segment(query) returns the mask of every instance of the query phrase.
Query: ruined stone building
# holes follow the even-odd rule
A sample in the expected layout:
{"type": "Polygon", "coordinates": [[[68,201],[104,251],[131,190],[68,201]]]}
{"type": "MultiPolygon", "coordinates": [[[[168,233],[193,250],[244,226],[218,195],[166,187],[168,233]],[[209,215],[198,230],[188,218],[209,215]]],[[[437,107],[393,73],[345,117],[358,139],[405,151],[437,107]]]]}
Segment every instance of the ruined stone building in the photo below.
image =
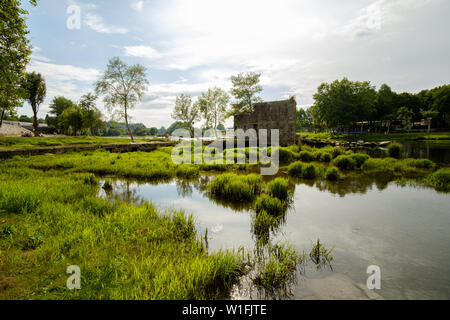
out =
{"type": "Polygon", "coordinates": [[[254,104],[254,111],[249,114],[240,115],[234,117],[234,130],[241,129],[245,131],[249,129],[254,129],[258,132],[259,129],[267,129],[268,135],[268,144],[270,144],[271,138],[270,134],[272,129],[278,129],[280,137],[280,145],[284,146],[291,145],[296,143],[296,102],[294,98],[288,99],[290,100],[267,102],[254,104]]]}

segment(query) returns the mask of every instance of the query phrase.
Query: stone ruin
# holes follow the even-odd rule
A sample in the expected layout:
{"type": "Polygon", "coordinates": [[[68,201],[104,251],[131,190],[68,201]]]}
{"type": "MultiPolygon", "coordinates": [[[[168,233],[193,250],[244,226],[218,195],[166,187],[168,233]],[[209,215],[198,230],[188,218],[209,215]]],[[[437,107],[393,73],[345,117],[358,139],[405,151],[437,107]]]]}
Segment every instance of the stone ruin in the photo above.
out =
{"type": "Polygon", "coordinates": [[[293,97],[288,100],[268,102],[258,103],[254,104],[254,110],[252,113],[236,116],[234,118],[234,130],[241,129],[245,131],[249,129],[255,129],[257,133],[261,129],[267,129],[268,139],[267,143],[271,144],[271,129],[279,129],[280,145],[283,146],[288,146],[296,143],[296,102],[293,97]]]}

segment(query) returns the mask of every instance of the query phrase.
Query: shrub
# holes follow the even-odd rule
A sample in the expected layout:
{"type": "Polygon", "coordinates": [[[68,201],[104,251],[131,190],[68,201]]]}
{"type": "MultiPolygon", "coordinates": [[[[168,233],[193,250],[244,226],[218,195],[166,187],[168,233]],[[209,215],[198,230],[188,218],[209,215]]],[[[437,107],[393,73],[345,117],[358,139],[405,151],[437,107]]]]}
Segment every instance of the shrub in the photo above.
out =
{"type": "Polygon", "coordinates": [[[267,185],[267,190],[269,195],[273,197],[275,197],[281,200],[285,200],[288,198],[289,194],[289,185],[288,180],[281,178],[276,178],[267,185]]]}
{"type": "Polygon", "coordinates": [[[309,164],[305,166],[302,172],[302,177],[306,179],[313,179],[317,177],[318,171],[318,170],[314,164],[309,164]]]}
{"type": "Polygon", "coordinates": [[[412,167],[422,169],[433,169],[435,168],[435,164],[433,162],[428,159],[405,159],[406,164],[412,167]]]}
{"type": "Polygon", "coordinates": [[[299,153],[299,158],[301,161],[308,162],[314,161],[315,159],[314,153],[307,151],[303,151],[299,153]]]}
{"type": "Polygon", "coordinates": [[[259,214],[263,211],[264,211],[271,215],[275,217],[277,217],[284,214],[285,212],[285,208],[286,208],[282,201],[276,198],[271,197],[267,195],[263,194],[257,198],[254,208],[256,213],[259,214]]]}
{"type": "Polygon", "coordinates": [[[216,177],[208,186],[208,188],[213,195],[226,199],[239,202],[246,201],[250,201],[254,199],[257,195],[261,193],[263,183],[261,175],[256,175],[254,174],[246,176],[239,176],[235,174],[224,174],[216,177]]]}
{"type": "Polygon", "coordinates": [[[356,166],[357,168],[361,168],[361,167],[370,157],[366,154],[356,153],[352,155],[351,154],[351,158],[356,162],[356,166]]]}
{"type": "Polygon", "coordinates": [[[444,191],[450,191],[450,169],[448,168],[444,168],[446,169],[441,169],[430,175],[427,180],[428,180],[428,184],[434,187],[439,190],[444,191]]]}
{"type": "Polygon", "coordinates": [[[329,167],[326,171],[325,176],[327,180],[331,181],[335,181],[340,179],[340,177],[339,170],[335,167],[329,167]]]}
{"type": "Polygon", "coordinates": [[[393,143],[389,145],[387,149],[387,155],[394,158],[399,158],[401,155],[402,150],[402,146],[398,143],[393,143]]]}
{"type": "Polygon", "coordinates": [[[302,174],[302,170],[304,165],[302,162],[295,162],[291,164],[290,164],[288,168],[288,171],[289,175],[295,177],[300,178],[302,174]]]}
{"type": "Polygon", "coordinates": [[[321,154],[321,156],[320,161],[328,163],[331,162],[332,158],[332,155],[329,153],[324,152],[324,153],[321,154]]]}
{"type": "Polygon", "coordinates": [[[339,168],[343,170],[351,170],[355,169],[356,165],[356,161],[350,156],[346,155],[341,155],[334,159],[333,164],[339,168]]]}

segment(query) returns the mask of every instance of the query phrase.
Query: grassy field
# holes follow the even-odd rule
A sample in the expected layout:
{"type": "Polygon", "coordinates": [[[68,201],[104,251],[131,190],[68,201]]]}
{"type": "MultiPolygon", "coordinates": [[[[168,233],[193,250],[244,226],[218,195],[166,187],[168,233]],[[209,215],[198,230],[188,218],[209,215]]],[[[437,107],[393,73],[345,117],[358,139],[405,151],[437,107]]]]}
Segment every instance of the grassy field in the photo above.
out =
{"type": "Polygon", "coordinates": [[[302,133],[297,133],[297,135],[307,138],[320,139],[329,139],[340,141],[356,141],[361,140],[369,142],[394,141],[418,140],[435,141],[450,140],[450,132],[443,132],[421,133],[392,133],[387,135],[374,133],[368,134],[350,134],[334,135],[330,133],[312,133],[304,132],[302,133]]]}
{"type": "MultiPolygon", "coordinates": [[[[59,136],[53,137],[35,137],[29,138],[25,137],[9,138],[0,137],[0,150],[28,149],[67,146],[97,145],[118,144],[131,143],[131,138],[116,138],[94,137],[89,137],[85,136],[81,137],[59,136]]],[[[136,141],[139,142],[162,141],[168,141],[162,138],[148,139],[141,139],[137,138],[136,141]]]]}
{"type": "MultiPolygon", "coordinates": [[[[166,147],[150,153],[141,152],[118,154],[101,151],[14,158],[0,161],[0,299],[214,299],[227,297],[231,288],[252,265],[256,268],[255,285],[270,291],[274,287],[284,286],[282,282],[290,280],[297,264],[305,259],[286,246],[272,246],[268,236],[282,221],[289,203],[289,181],[284,178],[266,182],[258,175],[246,173],[250,167],[245,165],[206,164],[196,165],[176,164],[171,161],[172,147],[166,147]],[[255,216],[252,228],[264,251],[271,254],[276,250],[277,255],[265,257],[258,256],[252,261],[241,252],[208,252],[206,234],[201,230],[196,230],[193,218],[177,211],[159,212],[149,202],[136,206],[121,201],[112,202],[99,197],[100,186],[97,175],[160,181],[174,178],[187,179],[199,176],[201,171],[221,170],[208,188],[216,197],[224,197],[229,201],[252,201],[255,216]],[[68,291],[65,284],[67,278],[66,267],[76,264],[82,269],[82,291],[68,291]]],[[[319,149],[303,146],[291,146],[279,149],[282,165],[280,170],[288,172],[294,182],[298,179],[314,180],[319,179],[333,181],[369,175],[386,175],[394,178],[417,179],[421,183],[445,192],[450,191],[450,169],[438,169],[430,160],[385,158],[377,159],[340,148],[330,147],[319,149]]],[[[253,153],[259,154],[261,150],[249,148],[227,150],[237,158],[247,158],[253,153]]]]}

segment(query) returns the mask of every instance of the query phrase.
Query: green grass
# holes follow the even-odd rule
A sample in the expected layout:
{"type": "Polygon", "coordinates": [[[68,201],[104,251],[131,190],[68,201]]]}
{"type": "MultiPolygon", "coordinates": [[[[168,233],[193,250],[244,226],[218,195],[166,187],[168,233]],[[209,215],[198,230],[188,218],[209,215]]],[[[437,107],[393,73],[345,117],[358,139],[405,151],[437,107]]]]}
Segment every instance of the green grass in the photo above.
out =
{"type": "MultiPolygon", "coordinates": [[[[126,138],[114,138],[94,137],[84,136],[80,137],[60,136],[54,137],[35,137],[27,138],[29,137],[8,138],[0,137],[0,150],[30,149],[39,148],[71,146],[94,145],[123,144],[130,143],[132,139],[126,138]]],[[[139,139],[134,139],[138,142],[163,141],[169,141],[166,139],[139,139]]]]}
{"type": "Polygon", "coordinates": [[[450,132],[449,131],[445,132],[433,132],[428,134],[424,132],[404,133],[391,133],[387,135],[383,134],[374,133],[366,134],[348,134],[334,135],[330,133],[297,133],[297,135],[305,138],[318,139],[325,140],[329,138],[332,140],[345,141],[356,141],[361,140],[371,142],[390,141],[415,140],[440,141],[445,140],[450,140],[450,132]]]}
{"type": "Polygon", "coordinates": [[[276,178],[268,183],[267,186],[267,191],[270,196],[277,198],[283,201],[286,201],[289,197],[289,182],[287,179],[281,178],[276,178]]]}
{"type": "Polygon", "coordinates": [[[426,184],[431,186],[435,188],[439,191],[443,191],[447,192],[450,191],[450,168],[445,168],[437,171],[431,174],[426,180],[426,184]]]}
{"type": "Polygon", "coordinates": [[[330,167],[326,169],[325,176],[326,180],[332,181],[336,181],[340,179],[340,175],[339,170],[335,167],[330,167]]]}
{"type": "Polygon", "coordinates": [[[389,145],[387,149],[387,155],[390,157],[395,158],[399,158],[401,157],[402,149],[402,145],[398,143],[393,143],[389,145]]]}
{"type": "Polygon", "coordinates": [[[0,212],[2,221],[0,227],[0,299],[214,299],[227,297],[232,285],[236,283],[244,271],[244,263],[240,255],[226,251],[208,253],[202,240],[195,229],[193,218],[179,211],[160,213],[149,203],[137,206],[121,202],[112,203],[97,196],[99,186],[94,184],[89,174],[73,173],[69,175],[63,172],[51,170],[46,172],[24,168],[2,168],[0,175],[0,212]],[[82,275],[82,290],[71,291],[66,288],[66,268],[71,265],[79,265],[82,275]]]}
{"type": "Polygon", "coordinates": [[[279,199],[270,196],[265,194],[261,194],[257,199],[254,205],[254,209],[257,215],[264,211],[265,212],[270,215],[274,217],[279,217],[285,214],[287,209],[287,204],[279,199]]]}
{"type": "Polygon", "coordinates": [[[232,173],[228,173],[217,176],[207,187],[209,191],[213,196],[235,202],[246,202],[253,201],[261,192],[263,188],[263,181],[261,176],[254,174],[243,176],[232,173]]]}

